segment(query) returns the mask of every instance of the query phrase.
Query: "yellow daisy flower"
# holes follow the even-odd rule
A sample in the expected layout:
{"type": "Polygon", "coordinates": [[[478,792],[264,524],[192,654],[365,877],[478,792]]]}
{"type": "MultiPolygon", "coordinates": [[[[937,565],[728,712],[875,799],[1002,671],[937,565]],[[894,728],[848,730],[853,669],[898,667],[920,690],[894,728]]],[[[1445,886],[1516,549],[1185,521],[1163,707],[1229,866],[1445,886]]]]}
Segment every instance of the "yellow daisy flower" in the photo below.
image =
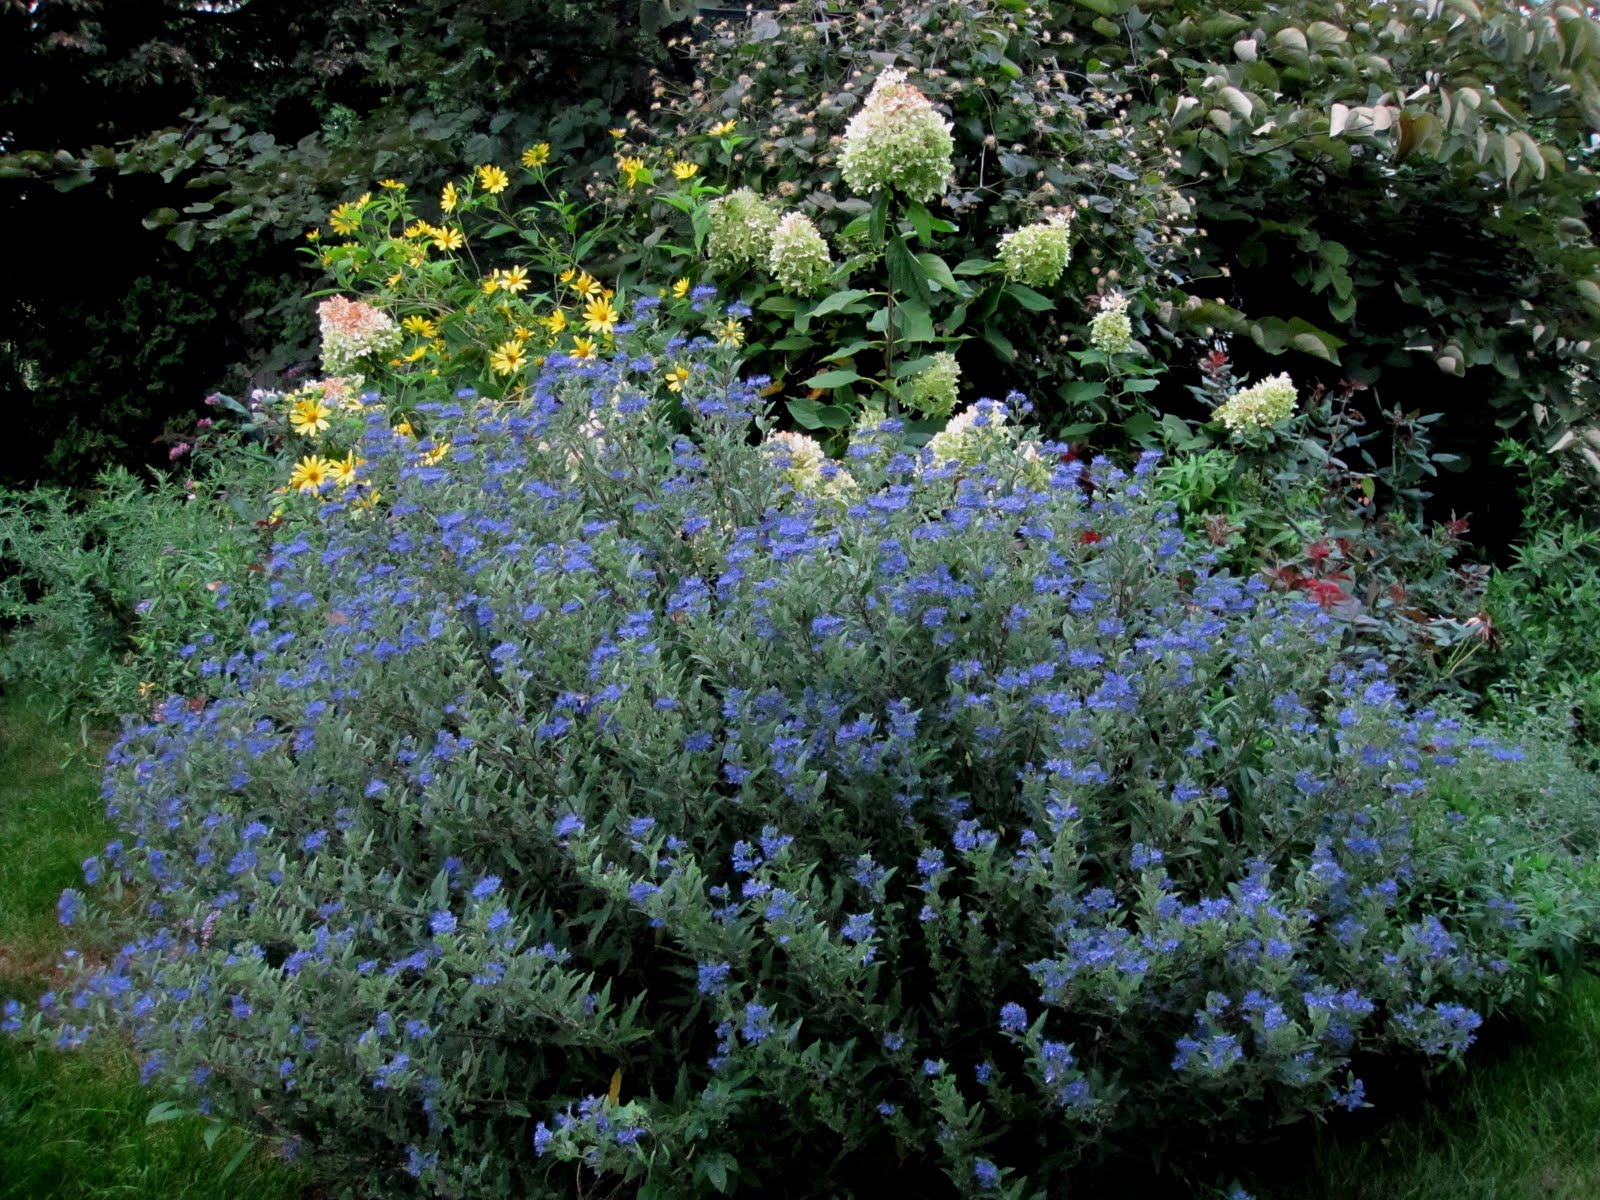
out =
{"type": "Polygon", "coordinates": [[[563,284],[571,283],[576,274],[576,268],[569,266],[560,273],[558,277],[559,282],[563,284]]]}
{"type": "Polygon", "coordinates": [[[316,241],[320,239],[321,233],[319,229],[312,229],[307,232],[305,236],[307,241],[316,241]]]}
{"type": "Polygon", "coordinates": [[[335,207],[330,214],[329,223],[336,233],[343,235],[354,234],[360,225],[360,209],[357,205],[347,201],[335,207]]]}
{"type": "Polygon", "coordinates": [[[462,248],[465,242],[464,234],[457,228],[442,228],[434,230],[434,244],[439,250],[452,251],[462,248]]]}
{"type": "Polygon", "coordinates": [[[513,339],[503,343],[490,354],[490,364],[493,371],[501,375],[512,375],[524,369],[528,365],[523,343],[519,340],[513,339]]]}
{"type": "Polygon", "coordinates": [[[499,285],[502,290],[516,294],[525,290],[529,285],[527,270],[519,265],[508,270],[501,272],[499,285]]]}
{"type": "Polygon", "coordinates": [[[681,393],[683,386],[689,381],[691,374],[690,369],[686,366],[680,364],[672,367],[664,376],[665,382],[669,390],[675,393],[681,393]]]}
{"type": "Polygon", "coordinates": [[[626,135],[626,128],[614,128],[609,130],[610,135],[615,139],[620,139],[626,135]]]}
{"type": "Polygon", "coordinates": [[[379,182],[379,186],[387,189],[396,190],[404,190],[407,186],[404,182],[392,179],[384,179],[379,182]]]}
{"type": "Polygon", "coordinates": [[[557,309],[542,320],[551,335],[558,335],[567,328],[567,319],[563,310],[557,309]]]}
{"type": "Polygon", "coordinates": [[[417,220],[403,229],[403,238],[414,239],[432,233],[432,228],[430,224],[421,220],[417,220]]]}
{"type": "Polygon", "coordinates": [[[289,479],[289,486],[303,493],[316,494],[332,477],[332,464],[326,459],[318,455],[310,455],[301,459],[292,470],[289,479]]]}
{"type": "Polygon", "coordinates": [[[422,344],[417,346],[399,359],[398,361],[402,363],[412,363],[418,361],[427,355],[429,348],[429,344],[422,344]]]}
{"type": "Polygon", "coordinates": [[[523,150],[521,158],[522,164],[529,169],[533,169],[545,165],[549,159],[551,148],[549,143],[540,143],[523,150]]]}
{"type": "Polygon", "coordinates": [[[441,193],[440,205],[446,213],[455,211],[460,199],[459,194],[453,182],[446,183],[441,193]]]}
{"type": "Polygon", "coordinates": [[[482,282],[482,289],[485,294],[493,294],[500,288],[500,269],[495,269],[482,282]]]}
{"type": "Polygon", "coordinates": [[[596,348],[594,339],[575,335],[573,348],[570,352],[570,356],[575,358],[592,359],[596,357],[596,348]]]}
{"type": "Polygon", "coordinates": [[[438,327],[436,321],[414,314],[404,318],[401,323],[403,329],[420,337],[431,339],[438,336],[438,327]]]}
{"type": "Polygon", "coordinates": [[[486,192],[496,195],[506,190],[510,182],[509,174],[501,168],[493,165],[486,165],[478,167],[476,173],[480,183],[486,192]]]}
{"type": "Polygon", "coordinates": [[[717,344],[726,347],[737,347],[742,345],[745,339],[744,328],[740,321],[731,317],[719,323],[714,328],[717,344]]]}
{"type": "Polygon", "coordinates": [[[712,126],[708,132],[713,136],[721,137],[730,134],[736,129],[737,125],[735,120],[729,119],[712,126]]]}
{"type": "Polygon", "coordinates": [[[687,276],[674,281],[671,290],[673,298],[679,299],[683,299],[687,297],[691,288],[691,281],[687,276]]]}
{"type": "Polygon", "coordinates": [[[596,279],[584,271],[578,277],[574,285],[574,289],[580,296],[589,297],[599,296],[605,291],[604,286],[596,279]]]}
{"type": "Polygon", "coordinates": [[[620,158],[618,162],[619,171],[623,176],[627,187],[633,188],[642,180],[649,182],[649,173],[642,159],[636,157],[620,158]]]}
{"type": "Polygon", "coordinates": [[[673,176],[680,181],[687,181],[694,177],[699,171],[699,165],[681,160],[673,163],[671,168],[673,176]]]}
{"type": "Polygon", "coordinates": [[[611,336],[621,316],[610,301],[602,296],[590,300],[583,309],[584,325],[587,332],[611,336]]]}
{"type": "Polygon", "coordinates": [[[312,436],[330,427],[328,419],[332,412],[318,397],[308,396],[297,401],[291,406],[288,419],[295,432],[305,436],[312,436]]]}
{"type": "Polygon", "coordinates": [[[363,465],[365,460],[358,458],[353,450],[344,459],[330,460],[329,465],[335,482],[342,487],[347,486],[355,482],[357,469],[363,465]]]}
{"type": "Polygon", "coordinates": [[[430,451],[421,454],[419,461],[426,466],[435,466],[447,455],[451,448],[451,442],[443,442],[430,451]]]}
{"type": "Polygon", "coordinates": [[[392,427],[394,433],[407,438],[415,438],[416,432],[408,418],[403,418],[392,427]]]}

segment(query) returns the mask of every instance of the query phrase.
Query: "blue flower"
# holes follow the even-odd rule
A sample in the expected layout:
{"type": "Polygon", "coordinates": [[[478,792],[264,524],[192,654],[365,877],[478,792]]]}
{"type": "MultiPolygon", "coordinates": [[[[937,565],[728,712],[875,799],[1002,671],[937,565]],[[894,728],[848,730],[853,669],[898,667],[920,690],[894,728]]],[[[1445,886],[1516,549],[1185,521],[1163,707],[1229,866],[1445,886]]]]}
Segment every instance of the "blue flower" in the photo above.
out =
{"type": "Polygon", "coordinates": [[[852,943],[859,943],[873,937],[876,931],[870,913],[850,915],[840,930],[842,938],[852,943]]]}

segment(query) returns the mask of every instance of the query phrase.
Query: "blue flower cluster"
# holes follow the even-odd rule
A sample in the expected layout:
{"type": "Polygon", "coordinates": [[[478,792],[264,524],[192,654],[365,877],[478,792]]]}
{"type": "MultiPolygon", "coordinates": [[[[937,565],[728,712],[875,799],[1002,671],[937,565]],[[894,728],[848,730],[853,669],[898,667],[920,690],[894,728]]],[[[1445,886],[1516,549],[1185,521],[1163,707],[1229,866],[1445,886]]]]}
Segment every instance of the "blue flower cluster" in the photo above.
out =
{"type": "MultiPolygon", "coordinates": [[[[1445,718],[1408,712],[1381,667],[1342,660],[1324,612],[1219,572],[1144,492],[1151,465],[1084,464],[990,419],[960,461],[911,448],[893,420],[858,433],[844,474],[811,489],[754,444],[761,381],[741,381],[703,345],[664,348],[695,367],[680,397],[661,394],[648,309],[613,360],[551,359],[525,402],[489,405],[462,398],[423,406],[420,443],[373,419],[361,449],[377,506],[327,501],[277,534],[264,608],[241,643],[195,640],[210,686],[130,725],[111,753],[104,795],[122,837],[85,868],[86,882],[130,884],[145,912],[123,949],[29,1011],[8,1004],[4,1028],[78,1042],[92,1025],[119,1027],[141,1046],[150,1081],[207,1109],[360,1153],[382,1194],[556,1195],[571,1184],[570,1162],[624,1180],[695,1166],[754,1186],[785,1171],[789,1148],[826,1142],[936,1163],[957,1192],[1054,1188],[1095,1143],[1258,1113],[1262,1096],[1287,1116],[1365,1102],[1349,1067],[1358,1053],[1460,1054],[1488,1013],[1524,993],[1551,934],[1435,798],[1439,775],[1498,752],[1445,718]]],[[[84,895],[67,891],[61,920],[84,919],[84,895]]]]}

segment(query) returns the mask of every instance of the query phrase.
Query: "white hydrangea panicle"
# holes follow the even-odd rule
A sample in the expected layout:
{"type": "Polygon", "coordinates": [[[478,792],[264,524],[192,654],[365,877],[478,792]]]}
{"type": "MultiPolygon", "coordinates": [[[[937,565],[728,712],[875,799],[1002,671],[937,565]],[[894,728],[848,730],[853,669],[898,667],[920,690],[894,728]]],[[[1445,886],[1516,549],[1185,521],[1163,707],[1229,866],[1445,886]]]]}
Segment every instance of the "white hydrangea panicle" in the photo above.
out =
{"type": "Polygon", "coordinates": [[[986,398],[968,406],[950,418],[944,429],[929,440],[926,450],[935,465],[954,462],[973,466],[980,460],[986,447],[996,442],[1009,440],[1008,415],[1005,405],[986,398]]]}
{"type": "Polygon", "coordinates": [[[953,126],[940,115],[920,89],[907,82],[905,72],[894,68],[880,74],[865,102],[846,127],[839,164],[845,183],[855,192],[866,195],[885,189],[897,190],[910,200],[925,202],[943,193],[953,174],[953,126]]]}
{"type": "Polygon", "coordinates": [[[1044,221],[1029,225],[1005,235],[999,243],[999,258],[1007,279],[1034,287],[1053,286],[1063,275],[1070,260],[1072,219],[1069,211],[1061,210],[1044,221]]]}
{"type": "Polygon", "coordinates": [[[388,315],[366,303],[336,296],[321,303],[318,308],[322,345],[322,363],[326,374],[333,376],[350,374],[353,367],[366,357],[391,353],[400,347],[402,336],[399,327],[388,315]]]}
{"type": "Polygon", "coordinates": [[[833,266],[827,244],[819,230],[809,218],[798,212],[790,212],[780,219],[771,234],[767,265],[773,278],[786,293],[807,298],[816,294],[827,284],[833,266]]]}
{"type": "Polygon", "coordinates": [[[1293,415],[1297,401],[1296,389],[1287,373],[1280,373],[1237,392],[1213,410],[1212,417],[1235,435],[1264,431],[1293,415]]]}
{"type": "Polygon", "coordinates": [[[853,489],[857,485],[849,472],[831,461],[817,440],[799,432],[780,431],[769,434],[760,447],[783,472],[786,479],[795,490],[804,494],[835,496],[853,489]]]}
{"type": "Polygon", "coordinates": [[[1127,353],[1133,347],[1133,333],[1131,321],[1127,313],[1129,300],[1121,292],[1111,292],[1102,300],[1099,313],[1090,321],[1089,338],[1091,346],[1107,354],[1127,353]]]}
{"type": "Polygon", "coordinates": [[[706,247],[713,267],[720,272],[736,272],[767,261],[771,247],[773,233],[779,222],[778,213],[750,188],[740,188],[712,202],[708,209],[709,223],[706,247]]]}

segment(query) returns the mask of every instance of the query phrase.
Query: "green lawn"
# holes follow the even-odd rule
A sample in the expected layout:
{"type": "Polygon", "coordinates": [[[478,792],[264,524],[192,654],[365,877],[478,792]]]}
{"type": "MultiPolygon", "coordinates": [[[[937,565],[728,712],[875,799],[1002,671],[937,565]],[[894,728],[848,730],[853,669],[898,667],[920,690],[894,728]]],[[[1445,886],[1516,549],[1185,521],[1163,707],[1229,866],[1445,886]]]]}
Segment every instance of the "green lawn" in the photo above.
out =
{"type": "MultiPolygon", "coordinates": [[[[132,1054],[112,1043],[69,1054],[22,1051],[12,1039],[0,1037],[0,1200],[285,1200],[305,1194],[304,1180],[236,1131],[227,1133],[206,1149],[204,1124],[196,1120],[145,1125],[154,1098],[139,1085],[132,1054]],[[224,1174],[241,1148],[245,1156],[229,1179],[224,1174]]],[[[109,835],[98,793],[98,761],[103,744],[83,745],[80,739],[46,721],[42,707],[8,697],[0,702],[0,999],[34,1000],[50,984],[63,936],[55,918],[55,902],[61,888],[81,883],[80,860],[98,851],[109,835]]]]}
{"type": "Polygon", "coordinates": [[[1589,1200],[1600,1197],[1600,979],[1588,974],[1574,981],[1548,1021],[1503,1046],[1485,1050],[1466,1072],[1450,1072],[1432,1081],[1425,1103],[1414,1103],[1410,1111],[1386,1121],[1382,1112],[1364,1113],[1348,1123],[1335,1122],[1311,1144],[1298,1164],[1283,1167],[1252,1189],[1261,1200],[1589,1200]]]}

